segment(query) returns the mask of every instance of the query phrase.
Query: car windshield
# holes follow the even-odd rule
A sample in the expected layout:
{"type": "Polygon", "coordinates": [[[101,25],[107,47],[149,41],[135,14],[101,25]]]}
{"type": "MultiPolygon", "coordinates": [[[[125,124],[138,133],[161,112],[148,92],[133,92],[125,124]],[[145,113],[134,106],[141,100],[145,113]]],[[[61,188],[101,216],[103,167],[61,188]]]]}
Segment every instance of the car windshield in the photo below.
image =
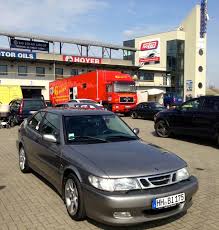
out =
{"type": "Polygon", "coordinates": [[[24,100],[24,104],[23,106],[25,110],[39,110],[46,107],[46,105],[44,101],[40,100],[24,100]]]}
{"type": "Polygon", "coordinates": [[[68,116],[64,117],[65,128],[66,132],[66,139],[67,143],[78,144],[88,144],[108,142],[114,142],[121,141],[134,140],[139,139],[132,131],[118,116],[109,114],[111,115],[94,115],[72,116],[68,116]]]}
{"type": "Polygon", "coordinates": [[[134,83],[126,82],[117,82],[115,83],[114,84],[114,92],[136,92],[135,84],[134,83]]]}

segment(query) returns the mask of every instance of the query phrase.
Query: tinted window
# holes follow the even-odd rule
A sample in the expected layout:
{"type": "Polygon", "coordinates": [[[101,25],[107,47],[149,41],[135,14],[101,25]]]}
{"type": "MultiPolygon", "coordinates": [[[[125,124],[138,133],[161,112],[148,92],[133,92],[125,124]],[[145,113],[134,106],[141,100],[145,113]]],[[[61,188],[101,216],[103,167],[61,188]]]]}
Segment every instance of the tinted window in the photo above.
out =
{"type": "Polygon", "coordinates": [[[196,110],[200,108],[200,100],[196,99],[198,100],[195,100],[189,101],[183,104],[181,108],[182,108],[183,111],[191,111],[196,110]]]}
{"type": "Polygon", "coordinates": [[[24,102],[23,106],[25,110],[31,110],[36,111],[46,107],[45,103],[43,102],[45,101],[39,100],[24,100],[24,102]]]}
{"type": "Polygon", "coordinates": [[[51,113],[47,113],[44,120],[42,124],[41,133],[44,134],[51,134],[57,137],[58,137],[60,129],[60,123],[59,116],[55,114],[51,113]]]}
{"type": "Polygon", "coordinates": [[[29,126],[33,129],[38,131],[40,127],[40,124],[42,120],[45,113],[46,112],[38,112],[37,114],[33,116],[33,117],[29,122],[29,126]]]}
{"type": "Polygon", "coordinates": [[[206,100],[205,101],[205,102],[203,106],[203,109],[209,111],[218,111],[219,113],[219,99],[208,99],[206,100]]]}

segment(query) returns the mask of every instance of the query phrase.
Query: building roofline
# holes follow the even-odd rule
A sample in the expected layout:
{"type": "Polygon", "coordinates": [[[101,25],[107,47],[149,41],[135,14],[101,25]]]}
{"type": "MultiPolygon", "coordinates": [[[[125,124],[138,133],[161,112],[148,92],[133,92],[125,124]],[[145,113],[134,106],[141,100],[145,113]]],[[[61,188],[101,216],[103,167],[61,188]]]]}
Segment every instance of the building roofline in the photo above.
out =
{"type": "Polygon", "coordinates": [[[134,52],[138,50],[135,48],[116,45],[110,43],[106,43],[97,41],[86,40],[70,38],[59,37],[57,36],[40,35],[29,33],[17,32],[13,32],[0,30],[0,35],[2,36],[13,37],[24,38],[40,40],[50,42],[57,42],[73,44],[85,46],[92,46],[108,48],[114,49],[119,50],[117,49],[132,51],[134,52]]]}

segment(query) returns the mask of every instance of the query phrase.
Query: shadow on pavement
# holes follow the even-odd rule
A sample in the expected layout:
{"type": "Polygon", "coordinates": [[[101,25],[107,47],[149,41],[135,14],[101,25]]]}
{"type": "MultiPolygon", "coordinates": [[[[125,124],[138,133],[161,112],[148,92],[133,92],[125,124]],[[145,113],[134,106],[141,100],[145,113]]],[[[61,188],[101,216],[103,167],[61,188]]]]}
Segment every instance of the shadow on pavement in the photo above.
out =
{"type": "MultiPolygon", "coordinates": [[[[202,137],[187,136],[181,135],[173,135],[170,137],[169,138],[177,140],[179,140],[192,143],[201,145],[205,146],[209,146],[214,148],[218,148],[218,147],[215,140],[209,139],[202,137]]],[[[154,131],[150,133],[152,134],[152,135],[158,138],[162,138],[157,136],[155,131],[154,131]]],[[[164,137],[163,139],[165,139],[164,137]]]]}
{"type": "Polygon", "coordinates": [[[164,219],[163,220],[159,220],[148,222],[141,224],[130,226],[126,226],[120,227],[110,226],[96,222],[96,221],[89,219],[88,218],[88,222],[94,225],[99,228],[106,230],[128,230],[126,229],[135,230],[143,230],[150,229],[166,225],[183,217],[186,213],[187,212],[184,212],[175,216],[164,219]]]}
{"type": "Polygon", "coordinates": [[[0,186],[0,190],[4,189],[5,188],[7,187],[5,186],[0,186]]]}

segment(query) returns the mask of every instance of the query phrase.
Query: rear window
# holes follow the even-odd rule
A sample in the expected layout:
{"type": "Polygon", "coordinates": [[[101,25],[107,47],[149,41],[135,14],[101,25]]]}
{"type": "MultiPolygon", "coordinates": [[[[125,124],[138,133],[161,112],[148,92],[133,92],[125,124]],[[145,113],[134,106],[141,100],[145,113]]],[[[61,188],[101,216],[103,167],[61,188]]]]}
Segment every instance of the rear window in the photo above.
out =
{"type": "Polygon", "coordinates": [[[24,100],[24,104],[23,105],[25,110],[38,110],[46,107],[45,102],[41,100],[24,100]]]}
{"type": "Polygon", "coordinates": [[[97,103],[95,101],[87,99],[83,99],[81,100],[80,101],[80,102],[85,103],[97,103]]]}

